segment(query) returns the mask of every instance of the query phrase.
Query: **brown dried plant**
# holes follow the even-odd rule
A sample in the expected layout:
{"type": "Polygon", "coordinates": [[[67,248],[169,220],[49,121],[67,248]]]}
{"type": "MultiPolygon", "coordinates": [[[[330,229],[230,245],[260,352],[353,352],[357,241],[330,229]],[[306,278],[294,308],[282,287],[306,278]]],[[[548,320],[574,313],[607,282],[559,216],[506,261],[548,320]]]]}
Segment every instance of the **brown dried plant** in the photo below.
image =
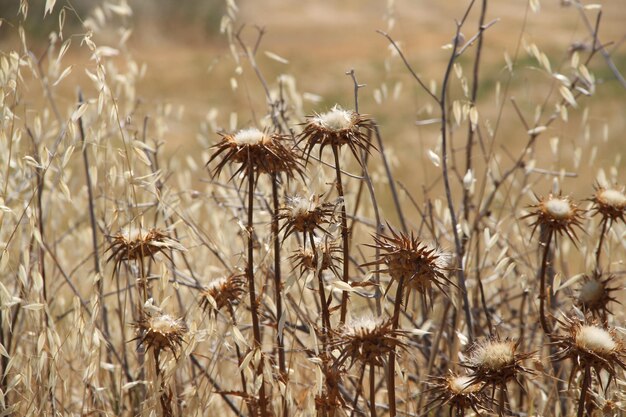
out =
{"type": "Polygon", "coordinates": [[[168,350],[176,356],[178,349],[181,348],[184,336],[188,332],[188,328],[184,320],[180,318],[175,318],[167,314],[162,314],[148,315],[146,314],[134,325],[138,334],[137,338],[144,347],[148,350],[153,350],[158,359],[159,353],[164,350],[168,350]]]}
{"type": "Polygon", "coordinates": [[[326,234],[330,234],[322,225],[330,223],[334,220],[335,212],[336,208],[334,203],[321,201],[321,196],[313,195],[308,199],[303,196],[295,196],[287,197],[284,205],[279,210],[278,219],[284,221],[280,230],[284,231],[283,240],[295,232],[303,233],[305,248],[309,239],[309,235],[315,235],[315,231],[319,230],[326,234]]]}
{"type": "Polygon", "coordinates": [[[302,168],[296,153],[287,144],[291,139],[288,135],[270,134],[254,128],[240,130],[232,134],[220,133],[221,141],[212,147],[214,151],[206,165],[208,166],[221,155],[221,159],[212,170],[213,176],[218,176],[228,164],[238,164],[239,166],[235,169],[231,179],[239,175],[248,176],[251,170],[255,173],[275,174],[283,173],[292,178],[297,173],[302,174],[302,168]]]}
{"type": "Polygon", "coordinates": [[[431,387],[426,391],[434,397],[425,405],[427,409],[432,410],[446,406],[450,407],[450,415],[457,417],[464,417],[466,409],[472,409],[478,416],[485,409],[489,399],[483,390],[484,383],[475,381],[471,375],[457,375],[451,372],[446,376],[431,377],[429,383],[431,387]]]}
{"type": "Polygon", "coordinates": [[[385,235],[381,234],[373,236],[374,244],[366,245],[381,251],[381,256],[377,259],[361,266],[377,266],[377,272],[388,273],[399,286],[415,290],[420,294],[425,304],[429,305],[433,299],[433,286],[447,295],[447,287],[456,285],[446,276],[452,268],[452,255],[429,243],[424,242],[412,233],[408,234],[396,231],[389,226],[391,235],[385,235]]]}
{"type": "Polygon", "coordinates": [[[172,250],[184,251],[185,249],[178,241],[159,229],[154,228],[147,230],[139,228],[124,231],[112,236],[112,242],[107,250],[112,252],[107,259],[107,262],[114,260],[116,272],[118,270],[121,263],[130,260],[140,260],[146,257],[153,258],[156,253],[161,253],[171,261],[170,256],[167,251],[172,250]]]}
{"type": "Polygon", "coordinates": [[[240,303],[242,295],[245,293],[245,274],[231,274],[230,276],[213,280],[208,285],[200,294],[200,305],[204,311],[212,312],[216,314],[220,310],[226,307],[229,308],[240,303]]]}
{"type": "Polygon", "coordinates": [[[579,308],[584,312],[589,313],[594,317],[606,323],[611,312],[608,305],[613,302],[619,303],[614,293],[622,288],[616,284],[617,277],[613,275],[609,275],[604,279],[600,274],[594,273],[592,274],[583,276],[581,284],[577,292],[575,301],[579,308]]]}
{"type": "Polygon", "coordinates": [[[481,383],[484,389],[491,386],[493,399],[497,388],[500,393],[498,401],[498,415],[503,416],[507,407],[507,383],[512,380],[524,391],[521,379],[524,375],[530,375],[535,374],[533,370],[524,366],[524,362],[534,356],[534,353],[526,353],[517,351],[520,343],[509,339],[502,339],[496,335],[475,343],[470,347],[469,356],[461,365],[472,371],[470,375],[472,383],[481,383]]]}
{"type": "Polygon", "coordinates": [[[361,160],[360,151],[369,152],[370,147],[372,146],[369,142],[369,134],[373,129],[373,121],[366,116],[362,115],[350,110],[345,110],[336,105],[329,112],[308,116],[301,133],[299,137],[298,143],[304,142],[304,146],[303,150],[307,163],[314,147],[319,144],[319,157],[321,157],[324,148],[327,146],[337,149],[347,145],[357,161],[361,160]]]}
{"type": "Polygon", "coordinates": [[[608,389],[608,385],[617,378],[617,370],[626,370],[626,346],[618,336],[616,330],[605,326],[593,320],[584,320],[574,317],[565,316],[557,322],[562,326],[562,332],[554,335],[551,344],[556,350],[554,357],[555,361],[571,360],[572,364],[569,379],[569,386],[580,371],[582,371],[581,391],[578,403],[577,417],[584,416],[588,393],[593,381],[591,370],[595,371],[598,381],[602,384],[601,372],[605,371],[609,378],[604,392],[608,389]]]}

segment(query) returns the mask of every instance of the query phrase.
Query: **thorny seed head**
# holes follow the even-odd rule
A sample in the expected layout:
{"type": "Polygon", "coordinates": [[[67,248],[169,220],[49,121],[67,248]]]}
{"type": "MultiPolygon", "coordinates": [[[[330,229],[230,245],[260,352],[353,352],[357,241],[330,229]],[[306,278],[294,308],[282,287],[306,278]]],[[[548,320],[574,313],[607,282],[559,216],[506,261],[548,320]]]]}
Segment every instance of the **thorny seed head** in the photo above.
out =
{"type": "Polygon", "coordinates": [[[452,410],[462,411],[470,408],[478,414],[480,409],[484,409],[487,402],[487,396],[481,391],[485,385],[479,381],[475,381],[473,377],[469,375],[456,375],[451,373],[447,376],[433,377],[434,381],[429,384],[433,387],[427,390],[432,393],[434,397],[427,403],[426,408],[430,409],[433,404],[439,408],[448,404],[452,410]]]}
{"type": "Polygon", "coordinates": [[[614,329],[608,328],[599,324],[595,321],[582,320],[575,317],[564,316],[562,320],[557,320],[563,329],[563,333],[554,335],[552,344],[557,350],[554,358],[558,361],[570,358],[573,363],[572,376],[580,369],[588,367],[595,369],[597,373],[603,370],[607,372],[611,379],[615,378],[617,368],[626,369],[626,348],[614,329]]]}
{"type": "Polygon", "coordinates": [[[611,302],[618,302],[613,293],[619,290],[620,286],[612,286],[615,280],[615,276],[611,275],[604,279],[598,274],[595,273],[591,276],[584,276],[583,281],[578,291],[576,302],[579,307],[585,312],[590,312],[593,316],[605,321],[608,316],[612,312],[608,309],[611,302]]]}
{"type": "Polygon", "coordinates": [[[518,345],[519,344],[509,339],[502,340],[497,337],[492,337],[477,343],[472,346],[469,359],[462,364],[472,371],[472,375],[473,381],[496,385],[502,385],[512,379],[521,385],[518,378],[525,373],[532,374],[531,370],[523,366],[523,362],[534,355],[531,353],[521,353],[517,351],[518,345]]]}
{"type": "Polygon", "coordinates": [[[359,154],[361,150],[368,152],[371,145],[369,141],[369,136],[374,129],[373,122],[367,117],[350,110],[345,110],[336,105],[328,112],[307,117],[303,130],[300,135],[298,142],[305,141],[304,150],[307,162],[314,146],[320,145],[319,154],[321,156],[324,147],[329,146],[336,148],[340,148],[344,145],[348,145],[356,160],[360,162],[361,158],[359,154]]]}
{"type": "Polygon", "coordinates": [[[180,318],[176,319],[167,314],[158,314],[156,315],[146,315],[135,324],[138,333],[138,337],[146,349],[152,349],[157,355],[162,350],[170,350],[175,356],[177,351],[182,346],[183,337],[188,331],[186,323],[180,318]]]}
{"type": "Polygon", "coordinates": [[[225,307],[239,304],[242,295],[245,291],[245,284],[244,275],[238,274],[233,274],[228,277],[223,277],[212,281],[201,293],[200,306],[206,311],[212,311],[216,312],[225,307]]]}
{"type": "Polygon", "coordinates": [[[405,345],[400,338],[405,332],[393,328],[392,321],[370,316],[365,316],[354,319],[346,324],[339,332],[333,343],[334,347],[338,348],[341,353],[338,359],[339,363],[343,363],[343,361],[349,359],[351,364],[357,361],[370,366],[382,366],[385,357],[395,348],[405,348],[405,345]]]}
{"type": "Polygon", "coordinates": [[[272,174],[285,173],[289,179],[297,173],[302,175],[302,166],[295,152],[286,143],[291,140],[289,136],[277,134],[269,134],[254,128],[240,130],[233,134],[220,134],[222,140],[211,148],[215,150],[208,162],[207,166],[222,154],[220,162],[213,168],[212,175],[217,177],[227,164],[240,164],[234,171],[233,177],[239,175],[248,176],[251,168],[256,175],[261,173],[272,174]]]}
{"type": "Polygon", "coordinates": [[[604,221],[613,222],[619,220],[626,223],[626,196],[623,191],[612,188],[604,188],[597,185],[595,195],[590,199],[594,203],[592,210],[594,214],[600,214],[604,221]]]}
{"type": "Polygon", "coordinates": [[[164,232],[155,228],[148,230],[137,228],[123,231],[113,236],[111,246],[106,250],[111,251],[111,255],[107,258],[107,262],[115,259],[116,268],[122,261],[133,260],[137,260],[146,257],[151,257],[159,251],[169,258],[167,251],[172,250],[184,251],[185,249],[177,240],[170,237],[164,232]]]}
{"type": "Polygon", "coordinates": [[[335,205],[330,202],[325,202],[321,201],[321,196],[313,195],[308,198],[297,196],[287,197],[284,206],[279,209],[278,220],[285,220],[280,230],[284,230],[284,239],[296,231],[304,234],[304,246],[309,244],[310,235],[314,235],[316,228],[326,234],[330,234],[321,225],[333,222],[335,210],[335,205]]]}
{"type": "Polygon", "coordinates": [[[292,254],[290,258],[294,265],[294,268],[299,268],[301,277],[308,271],[315,271],[319,269],[320,271],[331,270],[337,276],[341,276],[337,268],[342,261],[342,248],[333,240],[327,236],[322,238],[314,237],[315,249],[308,247],[301,247],[292,254]],[[315,263],[317,253],[319,263],[315,263]]]}
{"type": "Polygon", "coordinates": [[[557,196],[550,194],[546,197],[540,198],[538,203],[530,207],[534,210],[521,218],[529,218],[534,217],[535,219],[532,224],[533,232],[539,227],[545,233],[553,234],[551,233],[566,234],[572,241],[577,242],[575,227],[582,228],[582,214],[584,211],[576,206],[569,197],[557,196]]]}
{"type": "Polygon", "coordinates": [[[378,271],[390,274],[391,278],[399,282],[402,281],[405,286],[416,290],[420,293],[426,302],[432,298],[432,289],[433,285],[446,294],[445,286],[456,286],[445,276],[452,268],[452,256],[432,244],[423,242],[414,235],[397,232],[390,228],[391,236],[379,234],[373,237],[375,243],[367,246],[379,249],[381,253],[380,258],[363,266],[375,265],[379,267],[378,271]]]}

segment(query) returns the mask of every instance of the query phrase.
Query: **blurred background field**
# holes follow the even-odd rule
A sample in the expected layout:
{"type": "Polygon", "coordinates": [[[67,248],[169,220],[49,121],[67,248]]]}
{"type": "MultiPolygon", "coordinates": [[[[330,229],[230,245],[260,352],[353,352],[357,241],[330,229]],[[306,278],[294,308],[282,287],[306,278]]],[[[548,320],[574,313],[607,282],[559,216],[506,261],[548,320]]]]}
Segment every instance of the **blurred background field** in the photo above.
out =
{"type": "MultiPolygon", "coordinates": [[[[315,1],[278,0],[238,1],[235,27],[245,26],[241,36],[251,44],[256,38],[256,26],[266,29],[258,53],[258,66],[271,85],[283,74],[294,76],[297,90],[304,94],[303,112],[323,111],[336,103],[352,108],[352,82],[345,72],[354,68],[359,82],[367,85],[360,92],[360,112],[372,115],[379,122],[400,180],[418,188],[436,178],[439,170],[413,163],[438,145],[438,124],[416,126],[415,121],[437,117],[427,96],[419,88],[377,29],[387,31],[401,46],[412,66],[425,81],[439,85],[450,52],[442,47],[450,41],[467,1],[410,0],[384,1],[379,0],[315,1]]],[[[116,31],[120,25],[133,31],[125,47],[118,48],[119,32],[101,30],[96,43],[120,49],[122,55],[130,54],[145,71],[137,86],[137,98],[151,111],[156,108],[173,114],[165,135],[167,152],[197,153],[201,145],[196,139],[203,123],[210,119],[213,129],[231,129],[232,113],[237,113],[237,127],[246,126],[265,112],[266,104],[261,86],[245,59],[240,73],[219,26],[227,4],[221,1],[195,1],[146,0],[129,2],[133,14],[111,18],[116,31]]],[[[536,2],[540,10],[531,10],[529,1],[505,0],[490,3],[486,21],[498,20],[486,33],[478,102],[481,120],[498,127],[496,146],[508,148],[513,156],[528,136],[506,97],[498,125],[500,108],[495,95],[509,86],[507,97],[514,97],[529,120],[533,120],[536,102],[545,102],[544,116],[553,110],[554,99],[558,97],[558,81],[537,70],[541,66],[524,48],[533,43],[546,54],[555,73],[570,60],[572,49],[589,47],[592,40],[576,8],[556,0],[536,2]],[[506,70],[505,53],[513,63],[513,72],[506,70]]],[[[624,91],[599,53],[589,65],[598,81],[594,100],[582,99],[579,108],[570,111],[570,119],[589,119],[589,131],[577,128],[583,123],[553,124],[544,138],[557,137],[572,148],[586,135],[599,145],[596,167],[615,163],[615,151],[622,148],[624,125],[624,91]]],[[[31,1],[25,36],[40,48],[31,52],[39,56],[45,51],[48,33],[58,27],[58,13],[65,9],[65,34],[85,33],[80,21],[94,16],[94,2],[88,0],[58,1],[53,13],[41,23],[45,1],[31,1]]],[[[601,38],[621,73],[626,72],[626,9],[622,1],[607,1],[602,4],[601,38]]],[[[89,84],[84,69],[93,67],[88,49],[76,38],[63,63],[73,65],[72,74],[60,83],[57,100],[64,104],[75,102],[77,83],[85,89],[89,84]]],[[[7,1],[0,6],[3,23],[0,41],[4,51],[18,41],[16,28],[18,1],[7,1]]],[[[570,150],[551,155],[546,143],[544,161],[559,164],[564,170],[573,170],[570,150]]],[[[466,75],[471,72],[474,52],[471,47],[460,61],[466,75]]],[[[472,14],[464,36],[472,37],[478,16],[472,14]]],[[[35,91],[31,100],[42,99],[35,91]]],[[[593,177],[595,172],[579,172],[593,177]]]]}

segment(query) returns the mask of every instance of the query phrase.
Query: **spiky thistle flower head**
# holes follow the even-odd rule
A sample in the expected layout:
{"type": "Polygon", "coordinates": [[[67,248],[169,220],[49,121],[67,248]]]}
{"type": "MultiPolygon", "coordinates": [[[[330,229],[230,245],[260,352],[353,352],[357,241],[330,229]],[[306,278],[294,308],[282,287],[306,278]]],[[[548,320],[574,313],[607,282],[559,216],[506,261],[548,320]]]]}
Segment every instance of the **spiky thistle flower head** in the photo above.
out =
{"type": "Polygon", "coordinates": [[[517,352],[519,343],[509,339],[503,340],[496,336],[483,340],[475,343],[471,348],[469,357],[462,365],[471,370],[473,381],[477,382],[481,382],[487,385],[502,385],[513,379],[520,385],[519,378],[522,374],[533,374],[532,370],[524,367],[523,362],[534,355],[530,353],[517,352]]]}
{"type": "Polygon", "coordinates": [[[392,279],[402,283],[406,286],[421,293],[426,301],[432,298],[432,289],[433,285],[446,294],[445,286],[456,286],[453,282],[448,279],[446,275],[452,268],[452,256],[431,243],[423,242],[413,234],[409,234],[398,232],[389,227],[391,236],[380,234],[373,236],[374,244],[366,245],[381,250],[381,256],[373,262],[366,263],[362,266],[377,266],[379,272],[389,273],[392,279]]]}
{"type": "Polygon", "coordinates": [[[183,319],[179,318],[175,318],[167,314],[160,314],[144,315],[135,325],[138,334],[138,338],[147,350],[152,349],[157,357],[162,350],[169,350],[175,355],[182,344],[183,338],[189,329],[183,319]]]}
{"type": "Polygon", "coordinates": [[[337,276],[341,276],[337,269],[343,260],[341,256],[343,251],[340,245],[334,240],[326,236],[322,238],[316,237],[314,239],[315,247],[307,246],[302,246],[291,255],[290,258],[294,265],[294,269],[299,267],[301,276],[308,271],[320,271],[331,270],[337,276]],[[317,258],[317,265],[315,262],[317,258]]]}
{"type": "Polygon", "coordinates": [[[220,133],[221,140],[211,148],[215,150],[206,165],[207,166],[221,155],[221,159],[213,169],[212,176],[218,176],[227,164],[240,164],[234,171],[233,177],[240,174],[248,176],[251,168],[254,173],[263,173],[272,174],[285,173],[288,177],[292,177],[296,174],[302,174],[301,164],[295,152],[287,144],[290,139],[288,135],[270,134],[255,128],[247,128],[232,134],[220,133]]]}
{"type": "Polygon", "coordinates": [[[617,335],[616,330],[604,326],[593,320],[584,320],[574,317],[564,316],[562,320],[557,320],[563,329],[562,333],[553,335],[552,345],[556,347],[557,351],[555,355],[555,360],[571,359],[573,363],[572,376],[580,369],[592,368],[598,373],[603,370],[607,372],[611,379],[615,378],[618,367],[626,370],[626,348],[623,342],[617,335]]]}
{"type": "Polygon", "coordinates": [[[610,275],[603,279],[600,274],[595,273],[590,276],[585,275],[578,291],[576,299],[576,303],[584,312],[588,312],[600,319],[605,320],[611,312],[608,305],[612,302],[618,302],[613,294],[621,288],[613,285],[616,279],[614,275],[610,275]]]}
{"type": "Polygon", "coordinates": [[[448,405],[452,411],[462,411],[470,408],[480,415],[479,410],[485,409],[488,398],[482,391],[484,384],[479,381],[475,381],[473,377],[469,375],[458,375],[451,373],[446,376],[433,377],[430,383],[431,387],[427,391],[433,394],[433,398],[427,403],[426,408],[431,409],[431,405],[437,408],[448,405]]]}
{"type": "Polygon", "coordinates": [[[614,188],[605,188],[600,186],[596,186],[595,195],[590,199],[593,203],[593,207],[592,210],[593,214],[600,214],[604,221],[613,222],[619,220],[626,223],[626,194],[621,190],[614,188]]]}
{"type": "Polygon", "coordinates": [[[352,320],[345,325],[339,332],[332,344],[341,352],[337,360],[341,363],[346,360],[350,360],[350,364],[357,361],[370,366],[382,366],[385,357],[393,350],[397,348],[403,348],[406,346],[400,338],[405,332],[393,328],[392,320],[385,320],[371,316],[363,316],[352,320]]]}
{"type": "Polygon", "coordinates": [[[554,234],[552,233],[565,234],[574,242],[577,242],[576,228],[582,229],[582,217],[584,210],[577,207],[568,196],[550,194],[542,198],[538,198],[538,203],[531,206],[532,211],[521,218],[535,218],[532,224],[533,232],[539,227],[545,233],[554,234]]]}
{"type": "Polygon", "coordinates": [[[333,221],[335,210],[335,205],[330,202],[323,202],[320,195],[312,195],[308,198],[296,195],[296,196],[287,197],[284,206],[280,208],[278,218],[284,221],[280,231],[284,230],[284,239],[296,231],[304,234],[305,241],[305,245],[308,245],[309,235],[314,235],[315,230],[319,230],[327,234],[329,233],[321,226],[333,221]]]}
{"type": "Polygon", "coordinates": [[[319,153],[320,157],[325,146],[329,146],[337,148],[347,145],[350,149],[357,161],[361,160],[359,153],[360,150],[368,151],[372,146],[369,140],[369,136],[374,127],[372,120],[367,117],[350,110],[345,110],[337,105],[327,112],[307,117],[303,130],[300,135],[298,142],[305,142],[304,151],[307,161],[314,146],[320,145],[319,153]]]}
{"type": "Polygon", "coordinates": [[[170,257],[167,251],[170,250],[185,251],[185,248],[175,239],[167,235],[164,231],[154,228],[147,230],[140,228],[126,228],[112,237],[112,242],[107,251],[112,251],[106,262],[115,260],[116,269],[122,261],[133,260],[138,260],[147,257],[152,257],[157,253],[163,253],[169,260],[170,257]]]}
{"type": "Polygon", "coordinates": [[[225,307],[236,305],[240,302],[242,294],[245,292],[245,276],[241,274],[232,274],[232,275],[213,280],[201,293],[200,306],[206,311],[212,311],[216,312],[225,307]]]}

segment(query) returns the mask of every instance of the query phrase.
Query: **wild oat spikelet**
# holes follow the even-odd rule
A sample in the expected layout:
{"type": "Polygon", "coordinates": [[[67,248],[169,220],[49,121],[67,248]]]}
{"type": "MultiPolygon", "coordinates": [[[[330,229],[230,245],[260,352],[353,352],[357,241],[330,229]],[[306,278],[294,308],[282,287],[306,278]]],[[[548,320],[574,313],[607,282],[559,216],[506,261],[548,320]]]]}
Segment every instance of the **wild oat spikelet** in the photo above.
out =
{"type": "Polygon", "coordinates": [[[310,235],[315,235],[315,230],[319,230],[326,234],[330,234],[321,225],[329,223],[333,220],[335,209],[335,204],[328,202],[323,202],[320,200],[321,196],[313,195],[308,199],[301,196],[286,197],[286,203],[279,211],[278,219],[285,220],[280,230],[284,232],[284,239],[295,232],[303,233],[305,248],[309,243],[310,235]]]}
{"type": "Polygon", "coordinates": [[[472,371],[472,377],[474,382],[481,382],[486,385],[503,386],[510,380],[514,380],[521,386],[519,378],[523,373],[532,374],[533,371],[523,366],[523,362],[534,355],[531,353],[520,353],[517,350],[519,344],[509,339],[502,340],[496,336],[491,338],[475,343],[470,352],[470,357],[462,365],[472,371]]]}
{"type": "Polygon", "coordinates": [[[612,188],[606,188],[598,186],[597,185],[595,195],[590,199],[594,204],[592,210],[593,214],[600,214],[604,221],[613,222],[620,220],[626,223],[626,194],[622,191],[612,188]]]}
{"type": "Polygon", "coordinates": [[[470,408],[480,416],[480,409],[485,409],[488,398],[482,391],[484,384],[479,381],[475,381],[473,377],[469,375],[456,375],[451,373],[447,376],[434,377],[432,382],[428,383],[433,387],[427,390],[435,396],[426,405],[426,409],[433,409],[448,405],[450,406],[451,415],[462,415],[463,411],[470,408]]]}
{"type": "Polygon", "coordinates": [[[222,158],[213,170],[213,176],[218,176],[226,165],[232,163],[236,163],[240,165],[234,172],[232,178],[240,174],[247,177],[250,167],[256,173],[265,173],[270,174],[285,173],[288,177],[292,177],[297,173],[302,175],[302,167],[294,151],[285,144],[290,138],[285,135],[267,133],[255,128],[241,130],[233,134],[226,134],[220,133],[221,141],[212,147],[215,151],[208,161],[207,166],[218,157],[223,154],[222,158]]]}
{"type": "Polygon", "coordinates": [[[135,324],[138,334],[138,338],[147,350],[154,350],[156,357],[163,350],[169,350],[176,356],[177,350],[181,347],[184,335],[188,332],[188,328],[183,319],[176,319],[167,314],[158,314],[156,315],[146,315],[135,324]]]}
{"type": "Polygon", "coordinates": [[[245,285],[246,283],[244,274],[233,274],[229,276],[214,280],[200,293],[200,306],[206,311],[212,311],[216,313],[223,308],[236,305],[240,302],[242,294],[245,292],[245,285]]]}
{"type": "Polygon", "coordinates": [[[417,290],[422,296],[426,303],[432,299],[432,289],[433,285],[447,295],[445,286],[457,286],[445,276],[452,268],[452,256],[431,244],[423,242],[412,233],[410,235],[394,231],[389,227],[392,236],[380,235],[373,236],[374,244],[366,245],[381,250],[380,258],[372,262],[366,263],[361,266],[379,266],[378,272],[390,273],[391,278],[399,282],[402,280],[405,286],[417,290]]]}
{"type": "Polygon", "coordinates": [[[626,348],[614,329],[610,329],[601,325],[594,321],[584,321],[577,318],[564,316],[562,321],[558,321],[563,327],[563,333],[554,335],[552,344],[558,350],[554,357],[557,361],[572,359],[573,366],[570,377],[570,381],[578,370],[588,367],[595,370],[598,375],[603,370],[609,374],[610,379],[614,379],[618,368],[626,369],[626,348]]]}
{"type": "Polygon", "coordinates": [[[614,275],[610,275],[606,278],[602,279],[601,275],[595,273],[590,276],[584,275],[582,283],[577,293],[576,302],[583,312],[589,312],[595,317],[605,321],[611,312],[608,305],[612,302],[618,302],[613,293],[621,289],[619,286],[611,286],[616,279],[614,275]]]}
{"type": "Polygon", "coordinates": [[[308,117],[299,138],[298,143],[305,141],[304,152],[307,162],[314,146],[320,145],[319,153],[320,158],[324,147],[329,146],[339,148],[346,144],[350,149],[357,161],[361,160],[359,153],[360,150],[368,151],[370,146],[368,135],[373,129],[373,122],[367,117],[350,110],[345,110],[336,105],[328,112],[308,117]]]}
{"type": "Polygon", "coordinates": [[[575,228],[582,229],[582,214],[584,211],[576,206],[569,197],[557,196],[550,194],[546,197],[538,198],[539,202],[531,207],[535,209],[521,219],[535,217],[535,221],[531,224],[534,233],[538,226],[546,233],[552,233],[565,234],[574,242],[578,241],[575,228]]]}
{"type": "Polygon", "coordinates": [[[393,330],[392,320],[385,320],[368,316],[364,316],[353,320],[345,325],[339,332],[332,345],[340,351],[340,356],[336,359],[340,364],[349,359],[351,366],[354,362],[358,362],[372,366],[382,366],[385,357],[393,350],[398,347],[405,348],[405,345],[399,337],[405,333],[400,330],[393,330]]]}
{"type": "Polygon", "coordinates": [[[126,230],[112,237],[112,242],[107,251],[111,251],[111,255],[107,258],[107,262],[115,259],[115,269],[117,270],[121,262],[129,260],[137,260],[146,257],[151,257],[160,252],[169,259],[171,259],[167,251],[172,250],[184,251],[185,249],[178,241],[170,237],[162,231],[154,228],[149,230],[139,229],[126,230]]]}

